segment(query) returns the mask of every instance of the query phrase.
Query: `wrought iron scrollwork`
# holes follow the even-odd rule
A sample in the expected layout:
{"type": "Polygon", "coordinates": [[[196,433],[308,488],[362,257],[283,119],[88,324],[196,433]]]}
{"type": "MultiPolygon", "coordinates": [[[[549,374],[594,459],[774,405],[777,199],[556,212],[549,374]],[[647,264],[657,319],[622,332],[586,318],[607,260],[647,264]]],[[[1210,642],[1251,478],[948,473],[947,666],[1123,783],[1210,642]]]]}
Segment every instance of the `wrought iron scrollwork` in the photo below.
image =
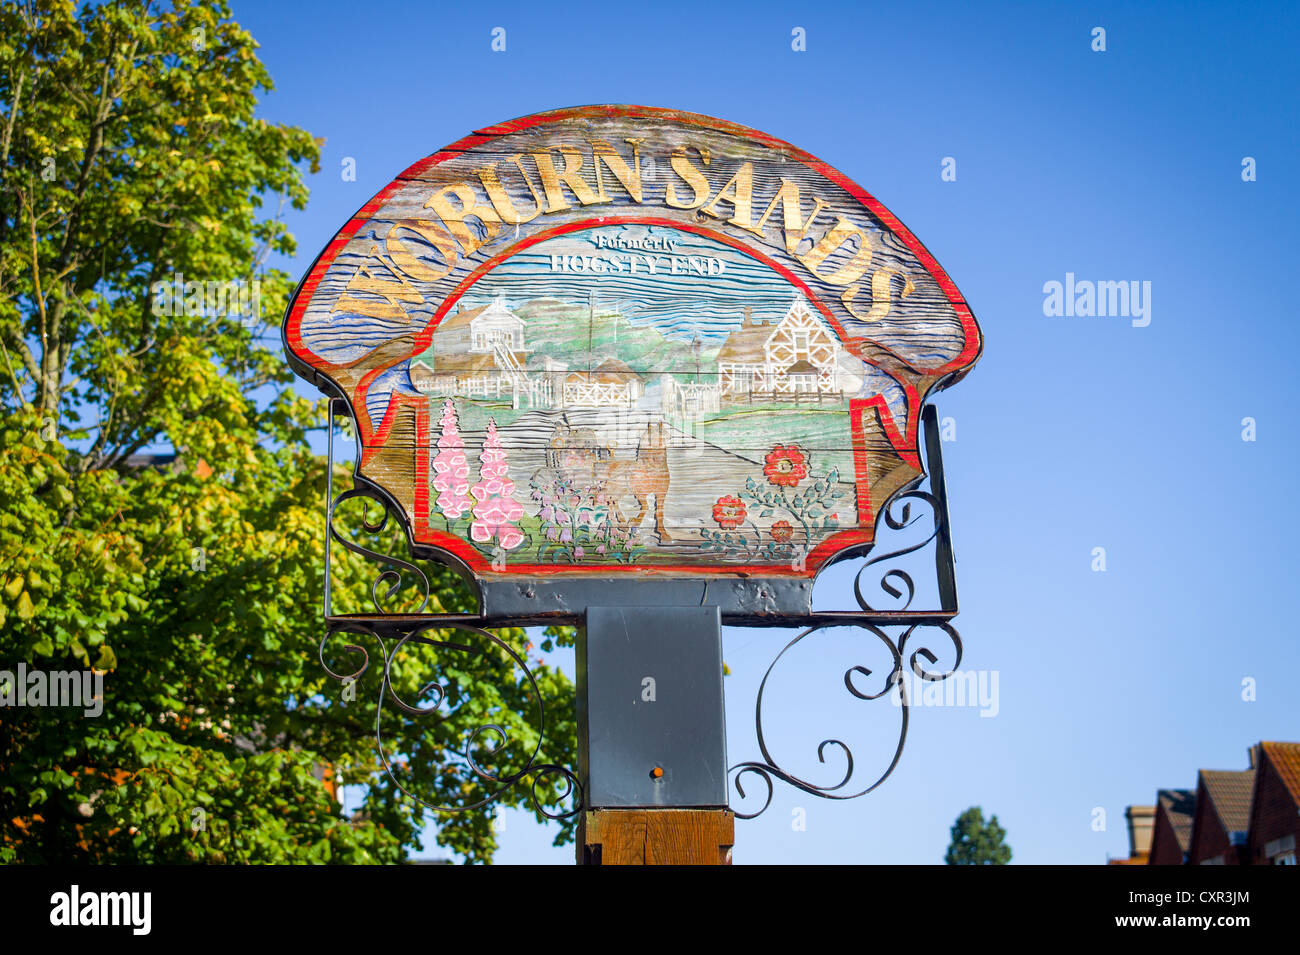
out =
{"type": "MultiPolygon", "coordinates": [[[[519,624],[520,618],[426,612],[431,592],[429,577],[411,560],[375,551],[335,527],[337,506],[355,498],[362,498],[360,529],[372,536],[383,534],[393,516],[386,499],[363,484],[332,496],[333,435],[331,429],[326,507],[328,527],[324,606],[327,631],[320,648],[321,663],[328,675],[342,682],[359,680],[370,668],[370,654],[360,642],[345,643],[341,649],[359,664],[350,673],[326,663],[325,649],[332,639],[349,634],[375,640],[384,663],[374,730],[381,762],[397,788],[425,807],[444,813],[481,809],[521,782],[528,784],[530,799],[541,814],[558,819],[571,817],[586,808],[581,780],[568,768],[540,760],[547,725],[544,703],[535,677],[524,657],[485,627],[519,624]],[[441,805],[414,792],[402,782],[384,737],[384,706],[411,719],[442,719],[452,700],[451,686],[434,680],[423,685],[414,700],[404,699],[394,686],[393,665],[400,650],[413,643],[465,650],[465,646],[429,637],[429,633],[459,629],[503,652],[520,671],[538,710],[538,741],[516,767],[504,772],[489,765],[493,757],[503,755],[511,739],[501,722],[484,722],[466,733],[463,747],[453,749],[467,780],[483,785],[485,794],[462,805],[441,805]],[[375,615],[335,615],[331,612],[328,549],[330,540],[382,567],[370,588],[375,615]],[[409,614],[389,610],[408,580],[418,589],[419,608],[409,614]],[[573,803],[571,810],[553,811],[554,800],[573,803]],[[372,518],[370,507],[381,507],[382,513],[372,518]],[[551,790],[544,799],[540,787],[551,790]]],[[[912,488],[895,497],[881,514],[881,532],[905,532],[930,525],[921,540],[869,553],[852,579],[858,610],[817,612],[787,619],[807,627],[779,651],[762,678],[755,705],[755,727],[760,758],[735,764],[727,772],[741,800],[749,799],[745,783],[760,780],[765,790],[761,805],[755,811],[736,810],[737,818],[752,819],[771,806],[776,779],[810,795],[836,800],[854,799],[876,790],[899,766],[908,733],[911,703],[905,678],[908,673],[925,682],[944,681],[960,667],[963,651],[962,639],[950,622],[957,612],[953,558],[936,414],[932,406],[922,412],[930,489],[912,488]],[[849,744],[834,735],[822,739],[815,751],[819,764],[842,763],[843,771],[823,784],[796,774],[775,758],[764,723],[764,707],[772,675],[783,660],[815,634],[839,626],[866,632],[887,649],[889,665],[882,687],[871,683],[879,674],[859,661],[843,670],[840,681],[853,700],[873,702],[896,693],[900,712],[897,741],[885,769],[864,785],[853,780],[858,763],[849,744]],[[899,561],[919,558],[927,548],[933,549],[937,607],[916,610],[918,577],[899,561]],[[948,650],[921,638],[929,630],[941,631],[954,660],[947,669],[935,667],[948,650]],[[882,599],[867,594],[869,582],[896,604],[889,610],[874,605],[882,599]]]]}
{"type": "MultiPolygon", "coordinates": [[[[324,604],[326,631],[319,648],[319,661],[329,677],[346,684],[358,682],[371,668],[371,652],[358,640],[340,647],[352,662],[346,667],[329,665],[325,650],[338,637],[349,635],[374,641],[383,665],[377,700],[374,738],[381,765],[398,790],[428,809],[448,813],[482,809],[522,782],[527,784],[529,797],[537,811],[552,819],[569,818],[584,809],[583,787],[569,768],[540,760],[546,738],[546,708],[537,680],[523,656],[497,635],[475,624],[476,615],[427,612],[432,588],[428,574],[412,560],[374,550],[340,527],[336,519],[340,505],[359,498],[361,502],[358,531],[376,540],[397,521],[386,499],[363,483],[335,495],[333,487],[333,415],[351,415],[345,402],[331,402],[328,435],[326,510],[327,529],[324,604]],[[454,701],[453,683],[435,679],[421,686],[414,699],[402,698],[392,672],[401,650],[415,643],[469,655],[481,652],[468,643],[434,638],[457,630],[499,651],[523,674],[523,682],[536,708],[536,742],[520,765],[505,773],[484,764],[510,744],[509,730],[499,722],[485,722],[470,729],[460,747],[451,747],[451,756],[463,768],[465,781],[481,783],[485,793],[460,805],[443,805],[411,790],[400,778],[384,727],[385,708],[412,720],[443,720],[454,701]],[[380,569],[369,587],[374,614],[335,615],[332,610],[329,544],[332,540],[380,569]],[[394,604],[408,585],[415,587],[404,603],[411,610],[397,613],[394,604]],[[572,808],[558,812],[552,807],[572,801],[572,808]]],[[[452,762],[440,768],[455,772],[452,762]]]]}
{"type": "Polygon", "coordinates": [[[371,585],[371,597],[376,613],[384,614],[392,612],[384,603],[393,599],[403,587],[402,571],[406,571],[415,577],[421,599],[419,606],[414,612],[423,613],[427,607],[430,591],[430,583],[426,574],[412,562],[389,554],[383,554],[366,547],[340,533],[336,523],[336,514],[339,505],[349,500],[358,499],[362,501],[361,526],[370,535],[380,535],[388,527],[391,514],[387,504],[374,492],[362,486],[339,493],[329,504],[328,523],[330,537],[352,553],[384,566],[371,585]],[[370,508],[375,503],[382,511],[377,519],[371,519],[370,508]],[[381,596],[379,591],[383,585],[388,585],[387,591],[381,596]]]}
{"type": "Polygon", "coordinates": [[[905,627],[896,639],[887,634],[884,627],[862,622],[855,627],[873,635],[888,649],[893,664],[880,690],[873,692],[861,683],[874,675],[872,670],[860,664],[847,667],[842,676],[843,687],[857,700],[871,702],[897,691],[900,716],[897,743],[891,760],[877,778],[861,788],[851,787],[855,771],[855,760],[850,746],[841,739],[829,737],[821,741],[816,750],[818,762],[826,764],[828,749],[840,751],[844,762],[844,773],[838,780],[823,784],[801,777],[784,768],[772,755],[764,724],[764,703],[770,677],[786,654],[811,635],[829,628],[824,626],[808,628],[788,643],[769,666],[760,685],[755,706],[755,730],[762,759],[738,763],[729,768],[728,774],[736,773],[733,784],[741,800],[748,798],[743,781],[747,775],[757,776],[766,786],[766,794],[760,807],[750,813],[736,809],[736,817],[743,819],[755,818],[769,807],[774,794],[773,778],[812,795],[833,800],[847,800],[866,795],[880,786],[895,770],[901,759],[908,733],[910,702],[904,672],[905,664],[920,680],[940,681],[952,675],[960,665],[963,649],[959,634],[949,623],[915,624],[905,627]],[[940,660],[929,646],[919,646],[908,655],[909,643],[920,630],[931,627],[939,629],[951,640],[955,653],[953,665],[945,671],[931,671],[918,662],[920,657],[932,665],[940,660]]]}
{"type": "Polygon", "coordinates": [[[884,528],[901,533],[924,519],[917,506],[930,512],[930,531],[920,540],[868,556],[853,577],[853,592],[862,614],[833,614],[837,619],[815,624],[799,634],[779,652],[762,678],[755,704],[755,730],[762,759],[736,763],[727,771],[741,800],[746,799],[745,777],[757,777],[766,787],[762,805],[752,812],[736,811],[737,818],[754,818],[771,806],[775,778],[807,793],[832,800],[854,799],[874,791],[895,771],[901,759],[908,733],[911,703],[904,675],[907,670],[925,682],[945,681],[960,667],[964,648],[959,634],[949,621],[957,612],[953,560],[937,422],[934,407],[927,407],[923,416],[931,490],[911,489],[895,497],[881,515],[884,528]],[[822,740],[816,751],[818,763],[826,764],[828,750],[841,752],[845,768],[841,779],[820,785],[786,770],[772,755],[765,732],[763,708],[770,676],[785,656],[809,636],[833,627],[855,628],[872,634],[888,649],[892,664],[882,689],[872,693],[861,684],[873,675],[868,667],[856,663],[845,670],[841,680],[850,695],[860,701],[875,701],[896,692],[900,718],[897,743],[887,767],[869,784],[859,788],[852,786],[855,767],[853,752],[845,742],[832,736],[822,740]],[[921,612],[911,608],[918,590],[912,573],[894,562],[932,546],[939,607],[921,612]],[[954,661],[947,670],[928,669],[941,659],[929,645],[917,645],[921,632],[938,629],[952,645],[954,661]],[[873,606],[864,592],[864,580],[880,572],[876,587],[899,604],[887,610],[873,606]]]}
{"type": "Polygon", "coordinates": [[[331,667],[326,659],[326,647],[337,635],[352,634],[369,637],[377,644],[384,662],[376,708],[375,737],[380,763],[399,791],[427,808],[444,813],[473,811],[489,805],[523,780],[529,783],[529,796],[538,812],[554,820],[574,816],[584,808],[582,784],[572,771],[560,765],[539,761],[546,735],[545,703],[535,677],[525,660],[516,650],[492,632],[465,624],[449,625],[443,621],[377,624],[347,621],[331,626],[320,644],[320,661],[328,676],[345,683],[358,681],[370,667],[370,653],[356,642],[343,645],[342,650],[360,659],[360,665],[348,674],[331,667]],[[393,682],[393,665],[402,649],[412,643],[435,646],[467,653],[479,653],[470,645],[432,638],[427,633],[452,629],[469,633],[504,652],[524,676],[537,711],[537,740],[521,766],[506,774],[484,766],[484,758],[501,753],[510,740],[508,730],[498,723],[486,722],[469,729],[462,749],[454,751],[468,771],[466,776],[487,784],[484,796],[461,805],[443,805],[423,797],[406,786],[394,768],[394,759],[384,733],[384,710],[386,701],[396,710],[412,718],[441,718],[452,695],[447,686],[434,680],[422,686],[414,701],[401,697],[393,682]],[[544,798],[538,787],[546,780],[557,778],[563,789],[544,798]],[[556,812],[552,807],[555,802],[563,803],[573,798],[573,808],[556,812]],[[420,703],[430,693],[433,701],[420,703]]]}
{"type": "MultiPolygon", "coordinates": [[[[919,551],[936,540],[944,526],[939,502],[927,491],[913,490],[901,494],[890,503],[881,516],[886,526],[893,531],[903,531],[921,519],[912,515],[913,503],[919,501],[931,508],[932,528],[925,538],[915,543],[866,559],[855,575],[853,589],[855,598],[862,610],[870,614],[880,609],[871,606],[862,592],[862,578],[873,568],[919,551]]],[[[909,610],[916,593],[915,582],[910,573],[900,567],[891,567],[885,570],[878,583],[879,588],[894,599],[903,599],[902,606],[892,608],[895,612],[909,610]],[[891,580],[901,582],[903,589],[894,586],[891,580]]]]}

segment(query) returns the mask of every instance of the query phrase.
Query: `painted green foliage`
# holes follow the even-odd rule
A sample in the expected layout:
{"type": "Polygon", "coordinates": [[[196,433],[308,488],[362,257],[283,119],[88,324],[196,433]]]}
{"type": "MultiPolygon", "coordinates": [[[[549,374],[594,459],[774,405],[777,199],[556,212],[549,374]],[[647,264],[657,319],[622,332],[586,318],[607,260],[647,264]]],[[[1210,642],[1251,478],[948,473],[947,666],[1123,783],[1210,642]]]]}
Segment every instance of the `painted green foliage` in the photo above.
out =
{"type": "Polygon", "coordinates": [[[531,497],[539,506],[537,560],[556,563],[579,564],[589,557],[631,565],[644,549],[638,545],[641,529],[626,522],[605,487],[581,485],[574,479],[554,471],[542,471],[531,480],[531,497]]]}
{"type": "Polygon", "coordinates": [[[719,530],[703,530],[704,550],[716,552],[728,557],[742,556],[752,560],[800,562],[814,546],[820,532],[833,532],[840,524],[838,509],[843,498],[836,486],[839,479],[838,469],[832,468],[823,478],[811,475],[811,455],[801,447],[791,444],[775,446],[765,457],[764,483],[748,477],[743,491],[718,498],[713,507],[712,517],[719,530]],[[765,522],[766,530],[761,530],[755,519],[765,522]]]}
{"type": "MultiPolygon", "coordinates": [[[[258,95],[271,86],[252,37],[231,20],[223,3],[114,3],[85,6],[48,2],[0,7],[0,467],[0,667],[104,671],[104,712],[92,719],[69,707],[16,708],[0,714],[0,862],[392,862],[416,847],[428,814],[398,794],[378,764],[374,746],[379,647],[367,647],[373,664],[355,687],[339,687],[319,666],[324,461],[307,447],[324,409],[295,395],[274,330],[292,284],[288,273],[266,267],[267,256],[295,251],[277,210],[306,204],[305,166],[315,167],[320,145],[305,131],[255,118],[258,95]],[[179,276],[186,282],[239,283],[261,300],[248,314],[201,292],[167,308],[156,291],[179,276]],[[336,772],[363,794],[363,811],[348,819],[317,777],[336,772]],[[176,455],[167,466],[139,466],[142,450],[176,455]]],[[[399,746],[402,783],[434,802],[464,803],[474,786],[438,767],[463,753],[470,730],[484,721],[503,725],[510,740],[484,761],[501,768],[536,744],[535,703],[510,655],[492,650],[437,674],[458,694],[453,711],[400,725],[385,706],[385,728],[399,746]]],[[[530,659],[548,709],[548,761],[572,764],[571,686],[561,674],[530,659]]],[[[438,842],[472,860],[490,860],[496,841],[489,811],[452,815],[439,829],[438,842]]],[[[394,690],[413,702],[433,677],[434,648],[411,644],[393,669],[394,690]]],[[[375,572],[336,548],[336,607],[364,608],[375,572]]],[[[458,580],[434,573],[431,608],[463,609],[468,595],[458,580]]],[[[356,669],[337,647],[325,654],[336,669],[356,669]]],[[[500,634],[523,653],[522,631],[500,634]]],[[[520,785],[505,800],[520,805],[527,788],[520,785]]]]}

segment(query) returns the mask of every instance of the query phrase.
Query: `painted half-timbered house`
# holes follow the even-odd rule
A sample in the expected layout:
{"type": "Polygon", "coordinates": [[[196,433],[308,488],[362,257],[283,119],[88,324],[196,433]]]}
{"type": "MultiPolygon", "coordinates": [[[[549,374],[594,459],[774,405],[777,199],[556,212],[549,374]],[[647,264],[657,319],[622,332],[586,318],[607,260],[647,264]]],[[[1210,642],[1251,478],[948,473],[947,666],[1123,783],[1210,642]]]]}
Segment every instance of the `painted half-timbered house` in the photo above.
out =
{"type": "Polygon", "coordinates": [[[774,324],[755,324],[747,307],[741,326],[730,334],[720,350],[717,359],[720,391],[723,399],[731,401],[768,400],[805,396],[839,397],[860,385],[860,373],[854,383],[851,366],[856,360],[844,353],[840,343],[802,297],[796,297],[782,320],[774,324]]]}

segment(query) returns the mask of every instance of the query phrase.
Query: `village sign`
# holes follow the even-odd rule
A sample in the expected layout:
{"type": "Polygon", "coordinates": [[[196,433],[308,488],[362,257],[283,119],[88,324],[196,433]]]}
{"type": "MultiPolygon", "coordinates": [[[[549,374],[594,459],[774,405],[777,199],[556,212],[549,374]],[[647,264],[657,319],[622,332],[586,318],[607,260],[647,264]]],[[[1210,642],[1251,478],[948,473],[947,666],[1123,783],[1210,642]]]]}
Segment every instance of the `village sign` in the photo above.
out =
{"type": "MultiPolygon", "coordinates": [[[[411,556],[450,564],[478,586],[481,611],[452,625],[588,621],[598,606],[714,606],[725,622],[910,627],[890,648],[898,668],[942,679],[905,647],[916,626],[942,626],[960,656],[944,497],[930,396],[968,373],[983,349],[980,329],[956,286],[917,238],[877,200],[837,170],[800,149],[744,126],[695,114],[633,106],[594,106],[550,111],[486,127],[412,165],[359,210],[319,255],[289,304],[283,331],[289,361],[351,422],[358,443],[357,486],[401,523],[411,556]],[[823,567],[848,556],[893,557],[874,550],[881,527],[903,528],[918,502],[932,506],[940,607],[911,611],[912,581],[905,572],[887,571],[880,587],[905,603],[879,613],[855,586],[860,608],[837,617],[812,612],[811,583],[823,567]]],[[[327,620],[352,632],[396,625],[382,612],[344,624],[329,610],[327,620]]],[[[775,767],[763,743],[765,760],[743,766],[827,793],[775,767]]]]}

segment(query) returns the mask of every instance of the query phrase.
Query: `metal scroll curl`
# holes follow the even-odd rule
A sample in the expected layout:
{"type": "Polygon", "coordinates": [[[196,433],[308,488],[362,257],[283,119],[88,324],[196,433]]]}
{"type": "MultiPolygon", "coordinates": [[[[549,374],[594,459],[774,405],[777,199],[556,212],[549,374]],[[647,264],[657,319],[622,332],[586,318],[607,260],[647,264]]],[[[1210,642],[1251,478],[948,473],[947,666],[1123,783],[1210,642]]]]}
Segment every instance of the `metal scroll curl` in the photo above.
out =
{"type": "Polygon", "coordinates": [[[366,649],[353,641],[340,648],[360,664],[353,670],[330,666],[326,659],[326,647],[334,638],[345,635],[365,636],[376,643],[384,665],[376,705],[375,736],[380,763],[399,791],[426,808],[443,813],[474,811],[493,803],[514,786],[524,782],[536,811],[553,820],[572,817],[584,809],[583,787],[574,773],[565,767],[540,760],[546,733],[545,703],[535,677],[524,658],[496,634],[470,625],[431,621],[383,634],[381,625],[348,620],[330,627],[320,645],[320,662],[329,676],[344,683],[357,682],[369,669],[370,656],[366,649]],[[434,647],[457,656],[456,664],[446,670],[464,671],[467,660],[484,654],[486,648],[501,652],[524,676],[523,684],[536,708],[536,740],[516,767],[506,771],[490,764],[494,757],[504,756],[511,741],[510,730],[499,723],[483,722],[468,730],[460,747],[448,747],[451,758],[437,771],[458,776],[462,783],[478,782],[486,790],[481,796],[455,806],[426,798],[405,783],[400,768],[408,760],[399,743],[395,751],[384,730],[385,706],[413,720],[429,719],[435,728],[464,701],[453,676],[424,683],[412,697],[399,692],[394,668],[405,669],[409,664],[397,661],[402,650],[412,644],[434,647]],[[470,638],[448,639],[448,634],[457,631],[470,638]],[[554,807],[571,801],[573,807],[562,811],[554,807]]]}
{"type": "Polygon", "coordinates": [[[383,554],[362,545],[339,531],[336,521],[338,506],[348,500],[359,499],[363,502],[360,517],[361,527],[370,535],[381,535],[389,525],[391,512],[387,504],[379,495],[365,487],[357,487],[340,493],[330,501],[328,512],[329,536],[347,550],[371,561],[385,566],[371,584],[371,596],[376,612],[382,614],[392,612],[386,604],[394,599],[403,588],[403,571],[414,576],[421,601],[414,613],[423,613],[427,608],[431,587],[427,575],[412,562],[389,554],[383,554]],[[373,503],[379,506],[381,514],[378,518],[371,518],[370,507],[373,503]],[[385,585],[388,589],[381,594],[380,590],[385,585]]]}
{"type": "Polygon", "coordinates": [[[872,782],[860,788],[853,785],[856,765],[852,750],[843,740],[833,737],[824,738],[816,748],[818,763],[826,764],[828,751],[840,753],[845,769],[839,779],[820,784],[799,776],[783,767],[774,757],[769,747],[764,721],[764,704],[770,678],[780,662],[807,638],[832,625],[812,627],[799,634],[782,649],[765,673],[757,695],[755,709],[755,730],[762,759],[738,763],[729,768],[728,775],[735,774],[733,784],[741,800],[749,798],[743,782],[747,776],[755,777],[766,787],[761,806],[749,812],[733,807],[737,818],[750,819],[762,814],[770,805],[774,794],[773,779],[778,779],[808,794],[832,800],[846,800],[864,796],[879,787],[895,770],[901,759],[908,733],[910,702],[904,672],[905,664],[920,680],[941,681],[952,675],[960,665],[963,652],[960,636],[954,627],[946,623],[920,623],[905,627],[896,638],[889,635],[885,627],[862,622],[854,626],[876,637],[889,651],[892,666],[880,689],[874,691],[868,682],[874,671],[861,664],[850,665],[842,674],[842,682],[847,692],[857,700],[867,702],[879,700],[896,691],[900,718],[897,742],[888,765],[872,782]],[[937,628],[951,643],[954,655],[952,666],[945,670],[932,670],[921,664],[920,658],[932,666],[941,659],[928,644],[918,646],[908,655],[909,643],[919,642],[919,631],[937,628]]]}
{"type": "MultiPolygon", "coordinates": [[[[882,518],[887,527],[896,531],[904,531],[921,520],[921,516],[913,516],[914,504],[918,502],[928,507],[931,517],[931,528],[929,534],[917,542],[866,559],[854,577],[853,590],[855,598],[862,610],[871,613],[882,609],[871,605],[864,595],[862,588],[864,575],[875,568],[921,550],[936,540],[944,529],[943,507],[934,495],[922,490],[912,490],[903,493],[892,500],[882,513],[882,518]]],[[[876,585],[893,599],[902,601],[901,605],[891,608],[895,612],[909,610],[917,592],[914,580],[908,571],[898,567],[888,567],[876,585]]]]}

